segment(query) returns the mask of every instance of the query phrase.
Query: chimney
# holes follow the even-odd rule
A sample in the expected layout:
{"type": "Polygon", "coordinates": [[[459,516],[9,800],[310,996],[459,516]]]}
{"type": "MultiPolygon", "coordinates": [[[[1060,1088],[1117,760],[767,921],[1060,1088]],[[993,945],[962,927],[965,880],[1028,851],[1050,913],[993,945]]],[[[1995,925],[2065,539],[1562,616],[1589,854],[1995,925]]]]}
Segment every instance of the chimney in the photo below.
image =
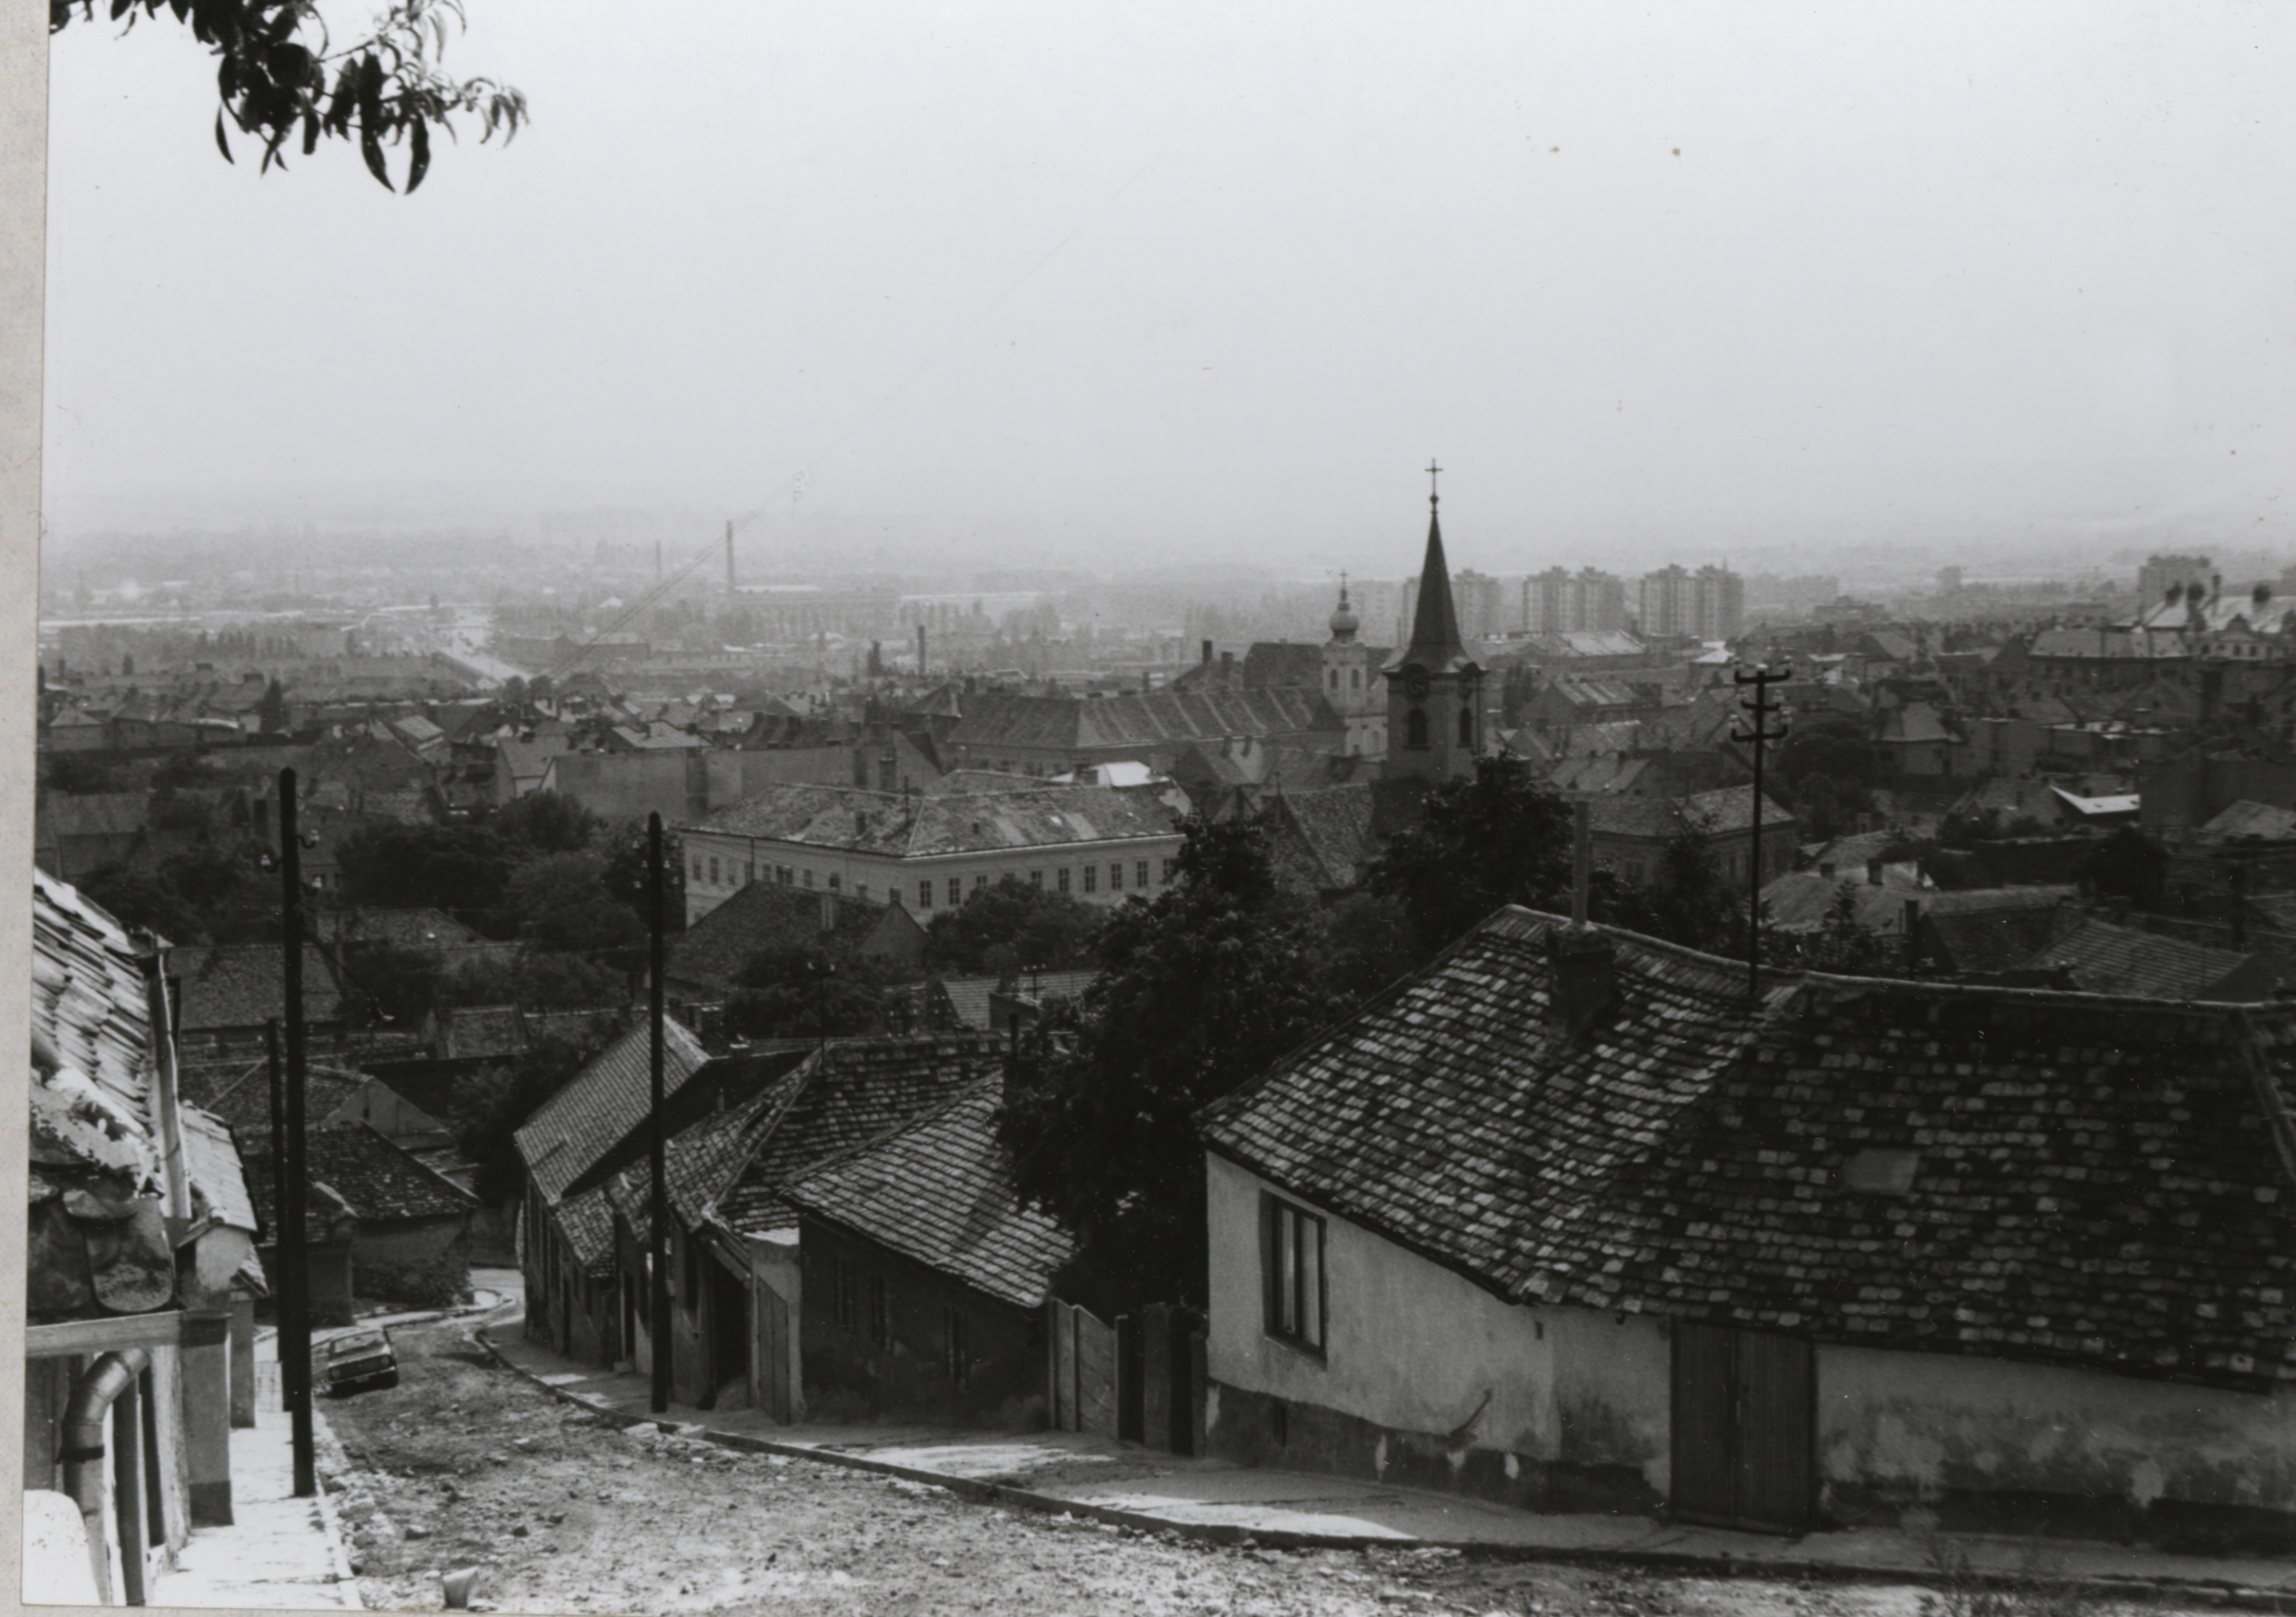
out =
{"type": "Polygon", "coordinates": [[[1208,638],[1201,641],[1201,662],[1205,665],[1210,665],[1213,659],[1213,642],[1208,638]]]}
{"type": "Polygon", "coordinates": [[[1867,861],[1866,865],[1867,884],[1877,887],[1883,885],[1883,862],[1877,858],[1867,861]]]}
{"type": "Polygon", "coordinates": [[[1232,669],[1234,662],[1234,653],[1230,651],[1223,651],[1220,654],[1220,661],[1224,674],[1232,669]]]}
{"type": "Polygon", "coordinates": [[[1587,925],[1591,877],[1591,801],[1582,795],[1573,805],[1573,869],[1571,896],[1571,923],[1574,929],[1582,929],[1587,925]]]}
{"type": "Polygon", "coordinates": [[[1587,1030],[1613,1010],[1619,997],[1614,946],[1604,933],[1588,925],[1551,931],[1546,940],[1550,981],[1546,1021],[1572,1037],[1587,1030]]]}

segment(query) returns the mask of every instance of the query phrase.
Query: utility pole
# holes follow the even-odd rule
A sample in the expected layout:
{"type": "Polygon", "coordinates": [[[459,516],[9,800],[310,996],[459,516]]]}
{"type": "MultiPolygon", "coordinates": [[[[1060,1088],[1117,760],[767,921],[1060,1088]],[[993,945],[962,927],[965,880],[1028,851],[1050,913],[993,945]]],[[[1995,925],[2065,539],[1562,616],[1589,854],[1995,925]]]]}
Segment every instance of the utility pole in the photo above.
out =
{"type": "Polygon", "coordinates": [[[302,1277],[299,1260],[291,1260],[286,1238],[287,1214],[285,1127],[283,1112],[285,1086],[279,1018],[266,1019],[266,1041],[270,1093],[271,1169],[273,1177],[273,1212],[275,1227],[271,1233],[277,1256],[275,1344],[277,1355],[283,1408],[292,1411],[296,1406],[291,1386],[291,1360],[287,1343],[297,1305],[295,1299],[302,1277]]]}
{"type": "Polygon", "coordinates": [[[1753,751],[1752,841],[1750,854],[1750,889],[1748,958],[1750,997],[1759,1003],[1760,954],[1760,891],[1762,885],[1762,823],[1764,766],[1767,743],[1786,738],[1790,726],[1780,702],[1770,696],[1770,687],[1791,680],[1791,664],[1781,664],[1774,670],[1767,664],[1758,664],[1751,671],[1734,671],[1734,683],[1741,687],[1752,686],[1751,694],[1739,698],[1746,715],[1733,721],[1733,738],[1751,744],[1753,751]],[[1775,727],[1768,722],[1774,715],[1777,720],[1775,727]]]}
{"type": "Polygon", "coordinates": [[[668,1412],[672,1387],[664,1109],[665,1014],[664,1002],[664,899],[663,827],[659,811],[649,814],[650,1022],[651,1154],[650,1237],[651,1410],[657,1415],[668,1412]]]}
{"type": "Polygon", "coordinates": [[[316,1494],[307,1244],[306,1038],[302,1000],[303,926],[296,773],[288,767],[279,776],[285,1030],[284,1154],[275,1198],[281,1212],[280,1250],[283,1270],[294,1276],[291,1300],[283,1300],[278,1336],[283,1395],[291,1415],[294,1496],[307,1498],[316,1494]]]}

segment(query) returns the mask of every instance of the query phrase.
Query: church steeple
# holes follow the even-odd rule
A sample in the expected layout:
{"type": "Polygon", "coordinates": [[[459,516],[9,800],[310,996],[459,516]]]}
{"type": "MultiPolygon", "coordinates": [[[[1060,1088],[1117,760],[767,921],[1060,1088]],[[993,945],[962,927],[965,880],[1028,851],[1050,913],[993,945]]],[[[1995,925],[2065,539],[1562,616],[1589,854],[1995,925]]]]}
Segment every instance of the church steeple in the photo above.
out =
{"type": "Polygon", "coordinates": [[[1431,462],[1431,519],[1409,646],[1403,654],[1402,666],[1417,664],[1432,674],[1470,662],[1459,633],[1439,523],[1439,495],[1431,485],[1440,468],[1431,462]]]}
{"type": "MultiPolygon", "coordinates": [[[[1471,774],[1482,750],[1481,669],[1470,655],[1460,635],[1439,525],[1439,493],[1431,485],[1431,519],[1410,641],[1382,670],[1388,685],[1387,767],[1390,774],[1439,781],[1471,774]]],[[[1439,474],[1439,467],[1431,463],[1431,479],[1439,474]]]]}

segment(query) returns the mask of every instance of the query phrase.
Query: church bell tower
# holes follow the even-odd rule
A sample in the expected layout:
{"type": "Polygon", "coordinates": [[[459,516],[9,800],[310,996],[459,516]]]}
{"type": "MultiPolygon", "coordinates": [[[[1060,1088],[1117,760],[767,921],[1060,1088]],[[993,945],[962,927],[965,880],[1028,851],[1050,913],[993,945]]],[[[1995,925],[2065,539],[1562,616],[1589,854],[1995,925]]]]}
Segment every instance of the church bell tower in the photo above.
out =
{"type": "Polygon", "coordinates": [[[1432,784],[1472,775],[1483,748],[1482,670],[1468,653],[1460,636],[1439,526],[1439,495],[1432,483],[1440,468],[1431,463],[1431,521],[1410,641],[1382,670],[1387,683],[1388,717],[1385,759],[1390,777],[1420,777],[1432,784]]]}

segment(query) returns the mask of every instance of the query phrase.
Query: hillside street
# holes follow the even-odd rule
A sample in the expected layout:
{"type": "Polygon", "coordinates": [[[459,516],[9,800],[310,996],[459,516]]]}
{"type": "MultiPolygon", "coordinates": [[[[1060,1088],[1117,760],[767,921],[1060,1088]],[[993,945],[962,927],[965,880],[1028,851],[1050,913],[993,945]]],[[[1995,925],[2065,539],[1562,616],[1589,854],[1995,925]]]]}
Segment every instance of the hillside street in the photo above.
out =
{"type": "MultiPolygon", "coordinates": [[[[1287,1552],[1250,1546],[1223,1546],[970,1502],[939,1488],[776,1456],[744,1454],[639,1427],[622,1429],[557,1400],[495,1363],[468,1335],[466,1320],[398,1330],[402,1384],[324,1406],[340,1454],[327,1456],[362,1598],[370,1608],[439,1608],[444,1571],[481,1565],[476,1603],[497,1610],[771,1613],[1052,1612],[1353,1613],[1406,1612],[1618,1613],[1624,1617],[1784,1613],[1845,1617],[1921,1613],[1926,1591],[1912,1587],[1698,1577],[1471,1556],[1442,1549],[1287,1552]]],[[[2091,1609],[2031,1596],[2003,1612],[2091,1609]]]]}

